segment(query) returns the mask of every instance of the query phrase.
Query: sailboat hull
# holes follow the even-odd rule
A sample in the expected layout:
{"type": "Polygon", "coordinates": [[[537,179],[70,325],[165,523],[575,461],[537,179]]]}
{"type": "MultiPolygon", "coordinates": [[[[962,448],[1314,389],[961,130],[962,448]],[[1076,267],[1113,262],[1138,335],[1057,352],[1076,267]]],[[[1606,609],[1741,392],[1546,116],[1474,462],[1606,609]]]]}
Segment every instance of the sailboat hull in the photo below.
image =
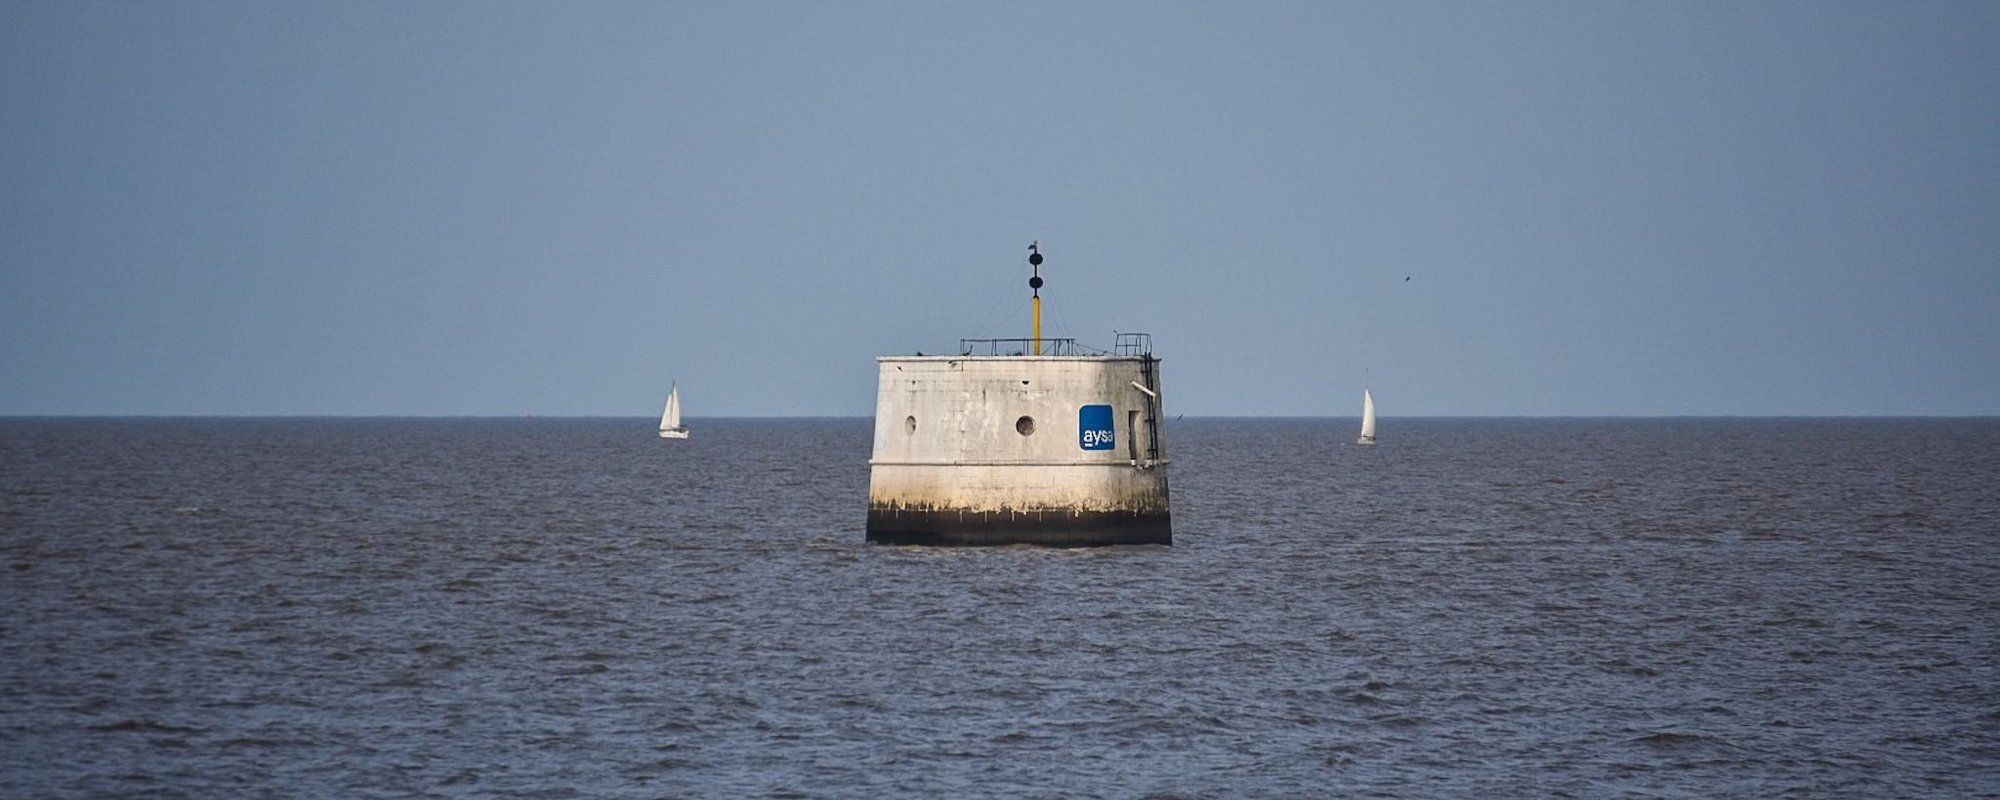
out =
{"type": "Polygon", "coordinates": [[[689,433],[687,429],[683,428],[681,429],[664,429],[659,432],[660,437],[664,439],[685,439],[689,438],[689,433]]]}

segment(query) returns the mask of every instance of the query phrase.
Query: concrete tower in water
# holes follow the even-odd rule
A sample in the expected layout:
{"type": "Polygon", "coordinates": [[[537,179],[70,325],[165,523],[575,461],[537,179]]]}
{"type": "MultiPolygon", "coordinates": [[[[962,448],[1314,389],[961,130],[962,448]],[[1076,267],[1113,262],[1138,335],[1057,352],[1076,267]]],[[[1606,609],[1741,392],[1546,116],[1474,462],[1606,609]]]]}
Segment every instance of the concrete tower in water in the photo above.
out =
{"type": "Polygon", "coordinates": [[[1086,546],[1171,543],[1167,461],[1161,427],[1160,369],[1147,334],[1119,334],[1110,352],[1083,347],[1073,339],[1042,339],[1040,322],[1041,255],[1038,244],[1030,246],[1035,333],[1030,339],[964,339],[954,356],[880,356],[866,539],[885,544],[1086,546]]]}

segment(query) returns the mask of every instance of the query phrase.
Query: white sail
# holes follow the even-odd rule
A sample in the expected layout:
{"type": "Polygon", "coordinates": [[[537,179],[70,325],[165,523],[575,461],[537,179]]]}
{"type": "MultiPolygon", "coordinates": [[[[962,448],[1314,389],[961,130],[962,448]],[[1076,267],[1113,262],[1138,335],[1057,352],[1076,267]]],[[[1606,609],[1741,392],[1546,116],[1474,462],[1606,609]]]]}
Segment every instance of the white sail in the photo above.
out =
{"type": "Polygon", "coordinates": [[[665,438],[687,438],[688,432],[681,422],[681,407],[677,385],[672,388],[666,401],[660,426],[660,437],[665,438]]]}
{"type": "Polygon", "coordinates": [[[1360,436],[1356,444],[1365,445],[1371,445],[1375,443],[1376,437],[1376,420],[1375,405],[1370,392],[1364,388],[1364,408],[1360,436]]]}

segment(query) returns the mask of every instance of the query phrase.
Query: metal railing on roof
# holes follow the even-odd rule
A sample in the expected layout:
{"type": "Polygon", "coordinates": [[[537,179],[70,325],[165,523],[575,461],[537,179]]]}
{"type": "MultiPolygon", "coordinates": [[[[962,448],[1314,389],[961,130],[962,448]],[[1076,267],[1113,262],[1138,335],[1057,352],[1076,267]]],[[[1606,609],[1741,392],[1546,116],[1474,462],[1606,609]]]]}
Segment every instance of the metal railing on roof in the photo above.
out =
{"type": "MultiPolygon", "coordinates": [[[[1030,338],[961,338],[959,350],[959,355],[1017,356],[1034,354],[1035,339],[1030,338]]],[[[1105,351],[1080,345],[1074,338],[1045,338],[1041,339],[1041,355],[1064,356],[1105,355],[1105,351]]]]}
{"type": "Polygon", "coordinates": [[[1152,342],[1150,333],[1115,333],[1114,354],[1127,356],[1148,355],[1152,354],[1152,342]]]}
{"type": "MultiPolygon", "coordinates": [[[[1080,344],[1073,338],[1041,338],[1041,355],[1054,356],[1150,356],[1152,351],[1151,335],[1144,333],[1117,333],[1113,351],[1080,344]]],[[[958,355],[1019,356],[1034,354],[1035,339],[1030,338],[961,338],[958,355]]]]}

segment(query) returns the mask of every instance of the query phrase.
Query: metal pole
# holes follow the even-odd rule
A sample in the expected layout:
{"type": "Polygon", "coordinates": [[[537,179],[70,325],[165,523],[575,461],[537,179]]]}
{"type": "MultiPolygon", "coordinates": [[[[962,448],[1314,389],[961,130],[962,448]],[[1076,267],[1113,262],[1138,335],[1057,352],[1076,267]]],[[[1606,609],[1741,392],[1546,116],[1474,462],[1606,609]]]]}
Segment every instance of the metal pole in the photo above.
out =
{"type": "Polygon", "coordinates": [[[1041,309],[1039,290],[1045,283],[1039,274],[1039,267],[1044,260],[1039,251],[1039,240],[1031,243],[1028,260],[1034,270],[1029,282],[1033,295],[1033,353],[1038,356],[1042,354],[1041,309]]]}

